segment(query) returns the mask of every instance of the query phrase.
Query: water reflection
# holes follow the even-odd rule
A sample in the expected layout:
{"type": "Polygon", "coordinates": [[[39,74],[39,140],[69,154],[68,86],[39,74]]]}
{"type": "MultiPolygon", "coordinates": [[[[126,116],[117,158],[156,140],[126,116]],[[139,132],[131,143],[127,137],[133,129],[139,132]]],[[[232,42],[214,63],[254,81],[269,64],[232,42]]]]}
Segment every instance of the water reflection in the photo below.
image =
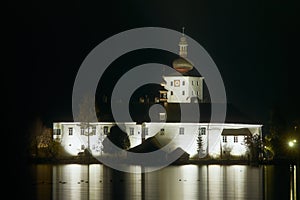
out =
{"type": "Polygon", "coordinates": [[[254,167],[242,165],[220,166],[222,165],[205,165],[201,166],[193,165],[171,166],[149,173],[139,173],[143,170],[138,166],[128,166],[130,171],[136,173],[126,173],[114,170],[99,164],[86,165],[72,164],[66,165],[38,165],[34,166],[34,171],[36,172],[34,188],[37,199],[102,199],[106,200],[121,199],[128,199],[132,200],[137,199],[161,199],[165,200],[170,199],[175,200],[190,199],[188,200],[199,199],[290,199],[296,199],[296,168],[287,166],[266,166],[254,167]]]}

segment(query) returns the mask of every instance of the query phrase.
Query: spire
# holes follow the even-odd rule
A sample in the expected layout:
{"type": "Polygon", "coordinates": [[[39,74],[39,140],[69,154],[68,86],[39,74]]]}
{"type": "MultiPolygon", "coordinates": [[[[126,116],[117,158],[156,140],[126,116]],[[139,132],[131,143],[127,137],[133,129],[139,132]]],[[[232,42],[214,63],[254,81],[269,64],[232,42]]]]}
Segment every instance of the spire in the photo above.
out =
{"type": "Polygon", "coordinates": [[[188,45],[186,39],[184,29],[185,31],[185,27],[182,27],[182,37],[180,38],[179,47],[179,55],[182,57],[186,58],[187,56],[187,47],[188,45]]]}

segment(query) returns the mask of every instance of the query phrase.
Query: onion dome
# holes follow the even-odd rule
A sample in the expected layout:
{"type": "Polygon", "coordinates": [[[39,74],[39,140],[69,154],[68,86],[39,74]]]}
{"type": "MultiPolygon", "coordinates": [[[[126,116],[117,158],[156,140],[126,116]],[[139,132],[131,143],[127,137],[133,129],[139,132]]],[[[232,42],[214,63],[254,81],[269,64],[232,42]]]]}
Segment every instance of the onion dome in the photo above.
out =
{"type": "Polygon", "coordinates": [[[185,58],[181,57],[178,58],[173,61],[173,68],[177,71],[181,73],[185,73],[193,69],[193,65],[185,58]]]}
{"type": "Polygon", "coordinates": [[[181,73],[185,73],[193,69],[193,66],[190,61],[187,60],[187,46],[188,46],[186,38],[184,32],[184,28],[183,26],[182,38],[181,36],[178,46],[179,44],[179,55],[180,57],[174,60],[173,63],[173,68],[179,72],[181,73]]]}

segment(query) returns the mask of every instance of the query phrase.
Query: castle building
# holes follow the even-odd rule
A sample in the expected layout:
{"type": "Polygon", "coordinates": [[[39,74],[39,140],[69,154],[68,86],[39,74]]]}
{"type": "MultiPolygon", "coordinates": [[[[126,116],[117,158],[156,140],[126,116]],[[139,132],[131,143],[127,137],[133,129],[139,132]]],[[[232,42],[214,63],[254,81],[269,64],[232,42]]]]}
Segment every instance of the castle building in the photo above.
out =
{"type": "MultiPolygon", "coordinates": [[[[159,113],[157,120],[151,121],[142,118],[146,115],[136,117],[137,122],[123,123],[131,144],[131,148],[141,145],[146,139],[155,137],[161,146],[168,145],[168,152],[180,147],[189,154],[192,158],[215,157],[234,156],[238,157],[245,156],[249,153],[245,140],[247,137],[256,135],[262,137],[262,125],[257,123],[252,122],[245,118],[241,113],[236,111],[231,105],[227,106],[227,113],[225,122],[210,121],[209,104],[203,103],[203,91],[204,77],[192,75],[188,74],[193,68],[192,62],[188,60],[188,44],[184,32],[179,42],[179,57],[173,61],[173,68],[182,75],[165,75],[161,78],[165,81],[160,85],[164,88],[159,91],[159,99],[158,103],[162,103],[166,109],[166,113],[159,113]],[[196,102],[199,106],[203,117],[198,121],[180,121],[180,117],[178,113],[178,105],[187,107],[191,104],[195,104],[196,102]],[[168,144],[172,141],[172,146],[168,144]]],[[[106,153],[103,150],[103,141],[109,133],[112,126],[117,124],[114,122],[95,122],[87,124],[80,122],[55,122],[53,125],[53,139],[59,142],[70,155],[76,155],[88,148],[94,156],[100,156],[106,153]]]]}

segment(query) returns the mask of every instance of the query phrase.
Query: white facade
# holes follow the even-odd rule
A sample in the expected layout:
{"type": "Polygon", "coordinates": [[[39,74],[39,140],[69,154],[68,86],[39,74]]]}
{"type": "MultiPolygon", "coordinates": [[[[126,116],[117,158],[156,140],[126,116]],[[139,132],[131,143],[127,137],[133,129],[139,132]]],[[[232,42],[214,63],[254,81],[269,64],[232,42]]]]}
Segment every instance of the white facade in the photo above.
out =
{"type": "Polygon", "coordinates": [[[183,76],[163,76],[163,78],[165,82],[163,85],[164,87],[167,91],[167,102],[170,103],[188,103],[202,101],[203,99],[203,77],[183,76]]]}
{"type": "MultiPolygon", "coordinates": [[[[69,155],[78,155],[78,153],[83,152],[89,145],[92,155],[98,156],[103,153],[103,147],[102,142],[109,132],[111,127],[115,125],[115,123],[106,122],[102,122],[90,123],[89,126],[85,124],[78,122],[58,122],[53,124],[53,139],[59,142],[69,155]]],[[[141,125],[137,125],[136,123],[125,123],[126,131],[130,137],[131,146],[135,146],[141,143],[141,125]]]]}
{"type": "MultiPolygon", "coordinates": [[[[146,139],[154,136],[166,152],[170,152],[179,147],[186,151],[192,157],[203,157],[208,155],[214,157],[221,157],[229,154],[233,156],[244,156],[247,152],[247,148],[244,143],[244,136],[242,132],[240,136],[238,132],[231,135],[230,130],[248,130],[249,133],[253,135],[257,134],[261,136],[261,125],[245,124],[232,124],[202,123],[161,123],[145,123],[141,124],[131,123],[125,123],[126,131],[129,137],[131,145],[130,148],[134,147],[142,143],[142,136],[146,139]],[[200,136],[202,141],[200,152],[197,141],[200,136]],[[225,129],[227,131],[226,135],[223,135],[225,129]]],[[[102,122],[96,123],[91,123],[88,129],[86,125],[79,122],[61,122],[59,123],[54,123],[53,128],[54,132],[53,136],[54,140],[59,141],[61,144],[70,155],[77,155],[89,146],[92,154],[96,156],[102,156],[102,142],[111,128],[116,123],[106,123],[102,122]]]]}

